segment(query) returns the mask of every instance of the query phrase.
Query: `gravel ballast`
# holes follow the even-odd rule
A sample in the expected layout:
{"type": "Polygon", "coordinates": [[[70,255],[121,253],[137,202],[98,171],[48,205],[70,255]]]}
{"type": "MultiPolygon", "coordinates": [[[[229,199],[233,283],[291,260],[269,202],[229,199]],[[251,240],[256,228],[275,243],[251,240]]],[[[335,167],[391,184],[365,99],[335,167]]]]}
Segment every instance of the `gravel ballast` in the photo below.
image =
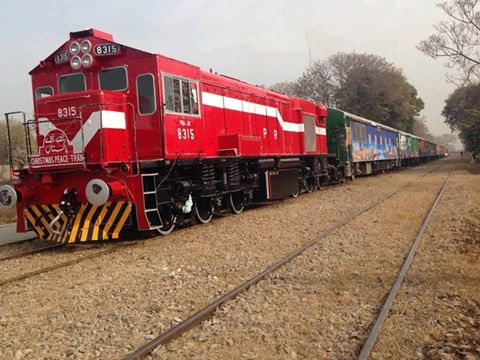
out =
{"type": "MultiPolygon", "coordinates": [[[[180,230],[167,237],[147,240],[135,246],[0,288],[0,352],[5,358],[46,359],[66,358],[77,359],[119,358],[240,283],[350,213],[362,208],[409,181],[418,181],[426,185],[419,190],[405,189],[404,202],[395,195],[382,210],[372,209],[369,221],[380,224],[366,242],[358,231],[371,231],[359,219],[350,225],[341,240],[333,236],[276,274],[221,310],[219,314],[232,315],[233,324],[216,316],[200,330],[195,330],[165,348],[159,349],[155,356],[220,358],[241,357],[247,352],[254,358],[262,358],[263,343],[271,358],[320,354],[329,354],[321,337],[305,348],[305,353],[283,339],[297,333],[317,334],[317,329],[340,329],[330,334],[330,346],[335,348],[341,338],[348,342],[338,354],[351,354],[358,342],[349,340],[357,334],[361,337],[374,309],[370,295],[363,294],[362,286],[364,274],[356,268],[355,260],[371,271],[374,281],[374,299],[381,297],[393,275],[388,270],[399,266],[397,249],[404,251],[411,238],[400,235],[413,213],[400,215],[398,227],[386,229],[385,222],[413,196],[418,196],[419,205],[432,198],[442,176],[435,172],[422,179],[419,175],[442,164],[436,161],[423,167],[364,179],[252,210],[239,215],[218,219],[209,224],[180,230]],[[282,300],[298,309],[307,304],[318,304],[322,311],[290,313],[271,303],[282,300]],[[295,266],[305,267],[309,263],[307,272],[319,278],[307,279],[302,269],[297,275],[295,266]],[[318,281],[329,282],[333,279],[336,283],[324,289],[318,286],[318,281]],[[258,296],[252,303],[243,296],[258,296]],[[267,323],[270,318],[275,326],[271,329],[267,323]],[[399,239],[391,242],[385,234],[399,239]],[[266,341],[277,336],[278,343],[266,341]],[[262,286],[272,286],[272,290],[263,290],[262,286]],[[213,341],[213,333],[217,334],[219,341],[213,341]],[[293,278],[288,278],[289,271],[296,274],[293,278]],[[228,333],[232,326],[238,333],[228,333]],[[243,300],[244,308],[236,308],[243,300]],[[252,336],[243,338],[243,331],[252,336]],[[304,285],[310,289],[304,294],[304,285]],[[383,249],[379,255],[376,249],[383,249]]],[[[2,279],[59,262],[58,253],[53,252],[0,263],[2,279]]],[[[74,252],[60,254],[61,260],[79,255],[74,252]]],[[[421,218],[408,225],[414,233],[421,218]]],[[[99,249],[82,249],[83,254],[99,249]]]]}

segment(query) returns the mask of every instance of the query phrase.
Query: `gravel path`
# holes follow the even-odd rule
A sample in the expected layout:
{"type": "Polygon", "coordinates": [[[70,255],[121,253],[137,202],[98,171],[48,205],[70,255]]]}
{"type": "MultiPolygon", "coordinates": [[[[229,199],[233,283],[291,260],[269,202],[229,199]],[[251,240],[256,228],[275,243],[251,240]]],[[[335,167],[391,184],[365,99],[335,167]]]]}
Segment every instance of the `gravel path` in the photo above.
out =
{"type": "MultiPolygon", "coordinates": [[[[439,161],[422,167],[375,177],[362,178],[346,185],[334,187],[295,199],[290,199],[234,216],[219,219],[209,224],[180,230],[167,237],[147,240],[136,246],[126,248],[110,254],[0,288],[0,352],[5,358],[30,359],[105,359],[116,358],[132,350],[211,301],[217,296],[243,281],[348,214],[367,205],[411,180],[419,180],[419,174],[439,166],[439,161]]],[[[366,243],[357,230],[366,226],[359,222],[340,240],[328,239],[328,248],[320,247],[303,257],[300,265],[312,262],[307,271],[327,281],[331,276],[338,284],[338,289],[334,287],[328,291],[360,310],[353,315],[362,316],[363,311],[370,314],[371,308],[362,309],[350,282],[359,283],[363,274],[350,274],[356,268],[348,263],[355,259],[381,273],[378,282],[378,295],[385,290],[383,284],[389,277],[381,268],[389,265],[396,249],[390,247],[379,264],[375,262],[376,240],[366,243]],[[315,261],[326,257],[329,271],[324,271],[315,261]],[[359,252],[369,256],[358,257],[359,252]]],[[[335,305],[320,296],[317,280],[310,283],[313,293],[298,298],[300,283],[294,279],[290,285],[281,286],[267,297],[276,301],[284,291],[289,304],[319,303],[326,311],[318,315],[337,320],[335,305]]],[[[74,257],[79,254],[53,252],[0,263],[0,270],[2,279],[74,257]]],[[[167,349],[168,353],[181,358],[190,355],[188,346],[184,352],[169,351],[184,348],[183,341],[193,341],[194,355],[204,354],[209,359],[210,336],[193,332],[167,349]],[[203,344],[200,348],[197,339],[203,344]]],[[[234,321],[233,325],[250,333],[256,329],[249,326],[252,319],[259,322],[269,318],[278,319],[279,311],[271,311],[262,298],[255,305],[262,309],[258,313],[238,310],[243,316],[234,321]]],[[[227,358],[246,349],[253,351],[259,340],[255,335],[243,345],[241,336],[218,344],[218,358],[227,358]]],[[[391,201],[390,205],[370,220],[383,226],[389,212],[400,206],[391,201]]],[[[284,280],[279,272],[275,277],[253,289],[252,294],[262,294],[261,286],[284,280]]],[[[271,355],[286,353],[279,341],[271,355]]],[[[410,196],[429,197],[424,191],[409,191],[410,196]]],[[[290,333],[281,326],[274,326],[284,337],[290,333]]],[[[347,309],[343,327],[348,326],[351,316],[347,309]]],[[[424,178],[427,185],[432,180],[437,185],[433,175],[424,178]]],[[[305,324],[313,322],[311,317],[303,315],[305,324]]],[[[225,307],[226,312],[241,300],[225,307]]],[[[98,249],[81,249],[82,254],[98,249]]],[[[380,244],[389,243],[388,239],[382,238],[380,244]]],[[[338,323],[334,322],[329,325],[338,328],[338,323]]],[[[288,349],[288,356],[295,355],[288,349]]],[[[161,349],[158,356],[164,356],[161,349]]]]}

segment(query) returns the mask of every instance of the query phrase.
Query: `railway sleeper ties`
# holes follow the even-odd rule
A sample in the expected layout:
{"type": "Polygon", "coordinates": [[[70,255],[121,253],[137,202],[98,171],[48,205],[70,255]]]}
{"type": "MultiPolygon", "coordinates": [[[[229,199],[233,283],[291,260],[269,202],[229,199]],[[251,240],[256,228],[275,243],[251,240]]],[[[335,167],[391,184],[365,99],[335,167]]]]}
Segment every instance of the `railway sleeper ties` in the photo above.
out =
{"type": "MultiPolygon", "coordinates": [[[[316,245],[319,241],[332,234],[342,227],[346,225],[356,218],[389,199],[415,182],[411,181],[364,208],[346,216],[343,220],[323,231],[312,240],[298,248],[283,258],[275,262],[262,271],[225,294],[216,299],[215,301],[194,313],[183,321],[172,327],[149,342],[145,344],[133,352],[125,356],[122,360],[133,360],[142,358],[150,353],[160,345],[164,345],[176,338],[214,314],[214,312],[224,304],[234,299],[239,295],[253,286],[284,265],[310,248],[316,245]]],[[[424,177],[443,166],[443,164],[433,169],[420,176],[424,177]]]]}

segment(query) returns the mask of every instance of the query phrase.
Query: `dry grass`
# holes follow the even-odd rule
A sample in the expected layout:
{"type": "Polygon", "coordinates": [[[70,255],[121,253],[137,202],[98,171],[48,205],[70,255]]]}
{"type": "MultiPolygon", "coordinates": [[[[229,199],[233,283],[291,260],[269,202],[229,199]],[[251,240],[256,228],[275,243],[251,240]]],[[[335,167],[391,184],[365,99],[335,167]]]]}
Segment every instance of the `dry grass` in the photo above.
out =
{"type": "MultiPolygon", "coordinates": [[[[0,224],[3,224],[15,222],[15,210],[8,210],[8,211],[0,209],[0,224]]],[[[8,183],[10,179],[9,174],[9,167],[4,165],[3,167],[0,163],[0,185],[6,183],[8,183]]]]}

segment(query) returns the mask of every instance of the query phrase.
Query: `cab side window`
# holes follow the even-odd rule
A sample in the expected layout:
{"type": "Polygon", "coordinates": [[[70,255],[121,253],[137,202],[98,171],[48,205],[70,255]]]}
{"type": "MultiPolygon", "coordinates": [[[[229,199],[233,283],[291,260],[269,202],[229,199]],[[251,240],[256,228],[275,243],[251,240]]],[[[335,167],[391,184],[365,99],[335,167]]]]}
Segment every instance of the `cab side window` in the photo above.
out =
{"type": "Polygon", "coordinates": [[[35,92],[35,98],[36,100],[53,95],[53,87],[49,86],[46,86],[42,87],[38,87],[35,92]]]}
{"type": "Polygon", "coordinates": [[[199,115],[198,86],[198,82],[169,75],[163,75],[165,105],[168,112],[191,115],[199,115]]]}
{"type": "Polygon", "coordinates": [[[86,84],[85,75],[82,73],[74,73],[76,74],[71,74],[59,76],[58,83],[59,92],[62,93],[72,92],[79,91],[86,91],[86,84]]]}
{"type": "Polygon", "coordinates": [[[104,69],[99,72],[99,79],[100,89],[107,90],[115,91],[119,91],[126,90],[128,87],[127,72],[126,68],[122,66],[123,67],[116,67],[112,68],[104,69]]]}
{"type": "Polygon", "coordinates": [[[151,74],[144,74],[138,76],[136,81],[137,83],[137,94],[138,110],[141,115],[146,115],[153,114],[156,110],[155,86],[154,85],[154,76],[151,74]]]}

